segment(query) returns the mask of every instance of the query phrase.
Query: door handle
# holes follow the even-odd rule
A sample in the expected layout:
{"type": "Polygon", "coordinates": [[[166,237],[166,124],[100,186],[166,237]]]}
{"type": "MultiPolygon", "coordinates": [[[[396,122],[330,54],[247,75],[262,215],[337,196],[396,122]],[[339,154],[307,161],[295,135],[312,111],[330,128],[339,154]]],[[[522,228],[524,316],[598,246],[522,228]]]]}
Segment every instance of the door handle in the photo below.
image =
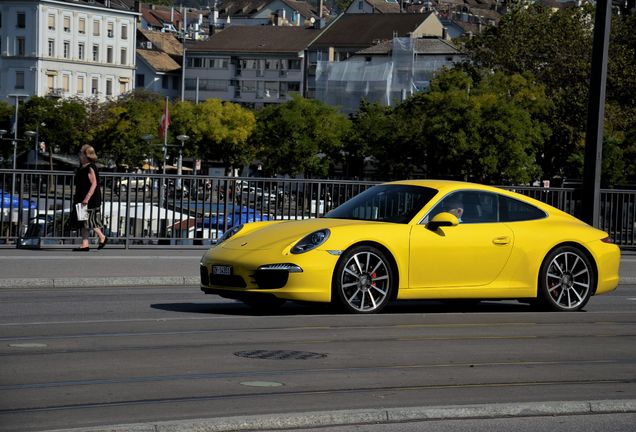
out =
{"type": "Polygon", "coordinates": [[[500,236],[502,237],[497,237],[492,240],[493,244],[498,245],[505,245],[509,244],[511,240],[510,237],[506,236],[500,236]]]}

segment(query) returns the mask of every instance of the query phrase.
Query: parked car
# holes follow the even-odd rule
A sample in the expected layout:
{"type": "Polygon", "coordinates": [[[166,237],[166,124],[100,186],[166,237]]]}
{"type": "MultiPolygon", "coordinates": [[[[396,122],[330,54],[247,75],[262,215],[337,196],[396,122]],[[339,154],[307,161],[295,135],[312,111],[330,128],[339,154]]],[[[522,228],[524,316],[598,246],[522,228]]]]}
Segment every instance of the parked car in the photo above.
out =
{"type": "Polygon", "coordinates": [[[152,185],[152,181],[150,177],[124,177],[119,180],[118,184],[118,188],[121,192],[125,192],[128,190],[134,191],[141,190],[146,191],[150,190],[152,185]]]}
{"type": "Polygon", "coordinates": [[[608,293],[617,288],[620,251],[607,234],[551,206],[520,194],[498,188],[463,182],[427,180],[414,180],[378,185],[366,190],[320,218],[292,221],[276,221],[239,224],[236,220],[222,237],[202,258],[200,272],[202,290],[206,293],[242,300],[248,304],[267,307],[280,305],[287,300],[333,303],[351,313],[377,313],[393,299],[482,300],[514,299],[556,311],[577,311],[584,307],[591,296],[608,293]]]}
{"type": "MultiPolygon", "coordinates": [[[[205,217],[199,218],[198,226],[201,228],[218,230],[221,235],[227,229],[244,223],[266,221],[270,220],[269,215],[261,213],[255,209],[249,207],[229,204],[228,205],[218,204],[207,204],[203,207],[199,206],[199,211],[203,211],[205,217]]],[[[196,208],[196,204],[190,206],[191,210],[196,208]]]]}

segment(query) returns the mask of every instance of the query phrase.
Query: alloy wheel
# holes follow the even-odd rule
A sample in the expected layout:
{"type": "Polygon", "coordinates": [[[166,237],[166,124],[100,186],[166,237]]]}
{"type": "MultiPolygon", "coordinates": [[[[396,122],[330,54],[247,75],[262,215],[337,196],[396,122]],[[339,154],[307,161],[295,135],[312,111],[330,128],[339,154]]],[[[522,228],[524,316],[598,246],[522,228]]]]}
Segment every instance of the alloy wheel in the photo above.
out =
{"type": "Polygon", "coordinates": [[[545,272],[544,280],[545,288],[550,299],[556,307],[562,310],[576,310],[582,307],[588,300],[591,293],[592,283],[592,273],[588,261],[578,251],[572,250],[564,250],[557,253],[551,258],[545,272]]]}
{"type": "Polygon", "coordinates": [[[369,250],[364,250],[354,253],[347,259],[340,276],[340,293],[349,308],[355,311],[366,313],[378,311],[385,305],[389,297],[391,286],[391,277],[390,268],[383,258],[379,254],[369,250]]]}

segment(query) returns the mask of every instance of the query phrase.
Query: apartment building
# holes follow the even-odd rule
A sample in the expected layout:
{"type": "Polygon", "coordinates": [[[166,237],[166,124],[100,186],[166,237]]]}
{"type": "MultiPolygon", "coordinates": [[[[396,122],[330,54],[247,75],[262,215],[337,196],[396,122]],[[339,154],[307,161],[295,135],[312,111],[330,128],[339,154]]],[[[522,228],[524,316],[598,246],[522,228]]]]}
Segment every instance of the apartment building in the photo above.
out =
{"type": "Polygon", "coordinates": [[[258,107],[268,104],[285,102],[291,98],[291,93],[303,94],[304,88],[305,48],[320,34],[320,30],[291,26],[230,26],[210,37],[209,41],[188,43],[186,47],[185,90],[185,98],[192,101],[214,98],[230,101],[251,107],[258,107]]]}
{"type": "Polygon", "coordinates": [[[139,15],[133,11],[121,0],[3,0],[0,4],[0,96],[4,99],[11,94],[23,94],[29,96],[72,97],[88,98],[96,97],[100,100],[120,95],[134,89],[136,34],[136,22],[139,15]]]}

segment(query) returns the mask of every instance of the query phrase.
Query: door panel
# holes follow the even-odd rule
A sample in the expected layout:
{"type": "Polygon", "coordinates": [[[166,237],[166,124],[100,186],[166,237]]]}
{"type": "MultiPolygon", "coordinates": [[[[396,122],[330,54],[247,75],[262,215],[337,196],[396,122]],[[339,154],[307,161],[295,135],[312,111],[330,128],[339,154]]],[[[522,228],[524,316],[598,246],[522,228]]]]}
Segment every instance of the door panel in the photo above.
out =
{"type": "Polygon", "coordinates": [[[474,287],[490,284],[500,274],[509,258],[514,244],[514,233],[503,223],[477,223],[475,224],[461,224],[451,227],[442,227],[434,232],[422,225],[413,225],[410,241],[410,258],[409,287],[414,289],[427,288],[474,287]]]}

